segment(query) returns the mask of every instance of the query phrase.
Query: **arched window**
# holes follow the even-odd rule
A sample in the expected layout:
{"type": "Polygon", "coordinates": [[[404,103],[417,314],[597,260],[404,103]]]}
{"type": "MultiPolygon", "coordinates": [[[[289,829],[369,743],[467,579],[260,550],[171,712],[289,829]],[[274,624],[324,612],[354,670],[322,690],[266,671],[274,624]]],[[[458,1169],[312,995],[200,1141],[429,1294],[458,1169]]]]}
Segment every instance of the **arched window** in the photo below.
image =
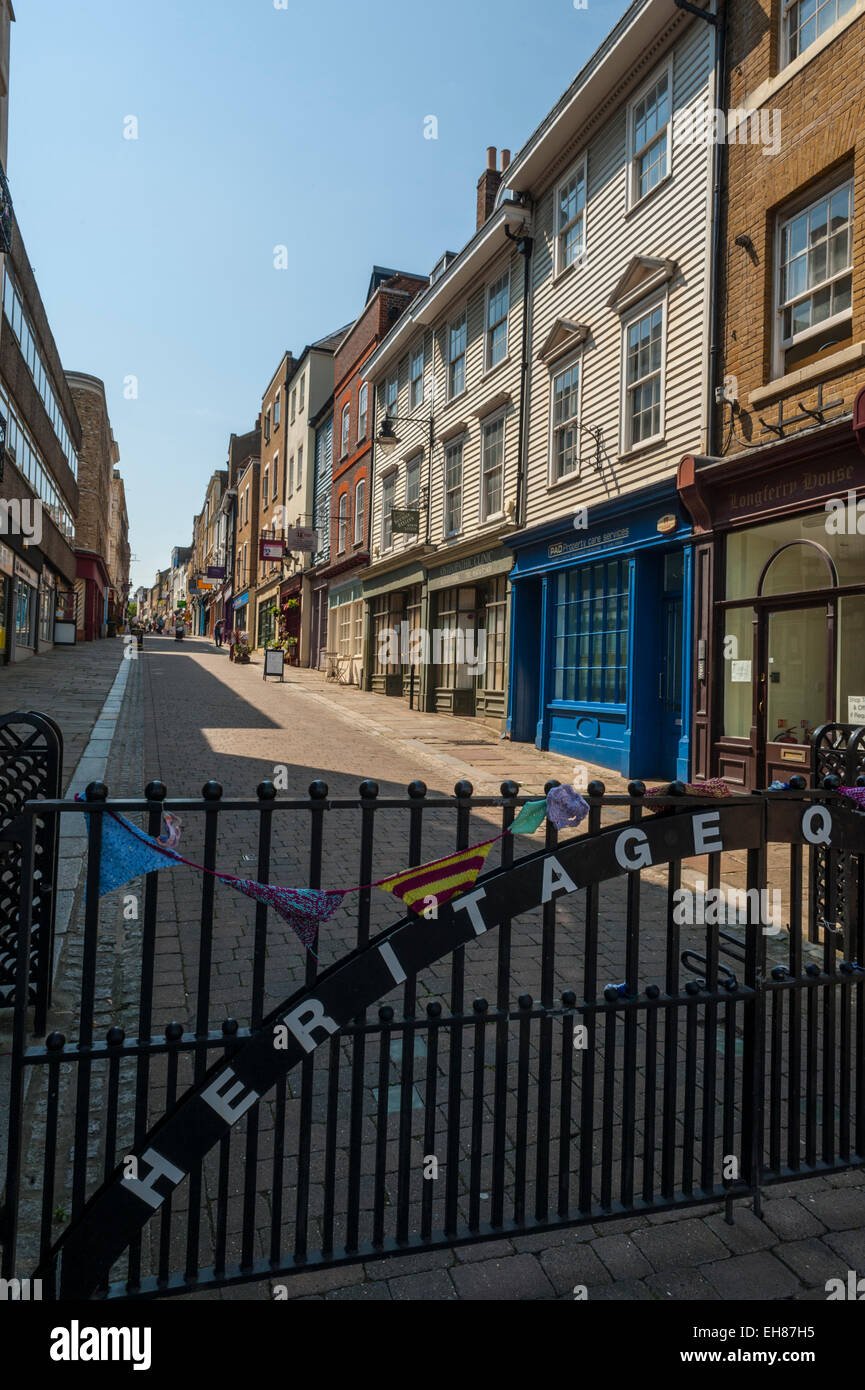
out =
{"type": "Polygon", "coordinates": [[[758,596],[770,596],[791,593],[800,593],[835,587],[839,581],[836,567],[826,548],[814,540],[802,539],[788,542],[775,551],[766,563],[760,576],[757,590],[758,596]]]}
{"type": "Polygon", "coordinates": [[[364,510],[365,506],[365,478],[358,481],[355,491],[354,528],[353,539],[356,546],[364,541],[365,524],[364,510]]]}
{"type": "Polygon", "coordinates": [[[339,496],[338,507],[338,542],[337,547],[338,553],[342,553],[346,550],[347,536],[347,523],[348,493],[344,492],[339,496]]]}

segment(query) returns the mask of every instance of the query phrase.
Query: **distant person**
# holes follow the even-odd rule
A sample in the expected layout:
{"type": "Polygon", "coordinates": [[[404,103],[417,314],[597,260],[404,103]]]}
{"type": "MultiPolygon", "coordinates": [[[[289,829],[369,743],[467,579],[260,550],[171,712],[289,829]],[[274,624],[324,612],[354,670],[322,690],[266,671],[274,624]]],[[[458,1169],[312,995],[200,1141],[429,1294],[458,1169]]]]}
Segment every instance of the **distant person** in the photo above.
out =
{"type": "Polygon", "coordinates": [[[216,622],[214,630],[215,643],[217,648],[221,648],[223,637],[223,620],[221,619],[216,622]]]}

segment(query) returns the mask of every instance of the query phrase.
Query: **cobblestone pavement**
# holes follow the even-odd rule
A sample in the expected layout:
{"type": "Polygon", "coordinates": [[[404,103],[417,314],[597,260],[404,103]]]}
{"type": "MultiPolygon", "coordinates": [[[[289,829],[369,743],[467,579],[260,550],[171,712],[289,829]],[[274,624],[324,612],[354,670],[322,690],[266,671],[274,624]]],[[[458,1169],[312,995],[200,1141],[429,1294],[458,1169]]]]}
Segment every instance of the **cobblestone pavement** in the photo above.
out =
{"type": "MultiPolygon", "coordinates": [[[[286,683],[262,682],[260,665],[235,666],[209,642],[145,638],[145,653],[132,667],[105,777],[113,796],[137,795],[150,779],[164,779],[171,795],[197,795],[206,779],[218,779],[226,795],[250,797],[259,781],[286,767],[288,795],[303,796],[312,779],[324,779],[332,797],[355,798],[361,777],[374,775],[382,798],[403,795],[408,781],[421,775],[432,792],[449,793],[460,776],[489,794],[508,776],[537,792],[550,777],[569,781],[573,761],[508,744],[463,720],[414,715],[395,701],[327,685],[317,673],[289,671],[286,683]]],[[[858,1173],[845,1173],[767,1190],[761,1219],[738,1201],[732,1226],[713,1208],[663,1213],[294,1276],[283,1282],[289,1299],[573,1299],[577,1285],[592,1299],[824,1299],[826,1280],[865,1270],[865,1184],[858,1173]]],[[[173,1019],[193,1030],[198,997],[200,948],[206,940],[213,962],[207,1021],[217,1030],[226,1017],[249,1024],[254,908],[218,886],[210,925],[201,931],[203,879],[182,868],[160,874],[152,1030],[159,1034],[173,1019]]],[[[126,892],[140,892],[140,881],[104,900],[97,972],[96,1036],[117,1023],[132,1037],[138,1025],[142,924],[122,911],[126,892]]],[[[297,1136],[303,1091],[293,1079],[286,1091],[282,1121],[272,1100],[262,1104],[255,1192],[255,1256],[268,1255],[276,1159],[284,1152],[284,1212],[293,1215],[298,1181],[297,1136]]],[[[401,1073],[395,1038],[370,1035],[360,1063],[360,1230],[368,1232],[375,1197],[377,1093],[382,1073],[393,1091],[401,1073]]],[[[202,1262],[208,1264],[218,1233],[219,1185],[227,1181],[226,1258],[238,1258],[244,1206],[240,1141],[226,1170],[208,1162],[203,1177],[202,1262]]],[[[310,1250],[321,1244],[328,1049],[317,1051],[311,1097],[310,1250]]],[[[296,938],[281,922],[268,925],[263,1008],[273,1007],[302,982],[307,966],[296,938]]],[[[351,886],[359,881],[357,808],[326,815],[322,867],[324,885],[351,886]]],[[[306,812],[275,814],[269,879],[286,884],[308,882],[306,812]]],[[[640,983],[664,979],[666,894],[661,881],[643,875],[640,983]]],[[[542,923],[538,912],[513,923],[509,996],[541,994],[542,923]]],[[[559,904],[553,993],[580,988],[583,969],[581,907],[566,899],[559,904]]],[[[256,876],[255,813],[221,812],[215,862],[228,872],[256,876]]],[[[623,883],[602,885],[598,973],[601,982],[623,978],[623,883]]],[[[80,911],[63,956],[50,1025],[75,1038],[82,948],[80,911]]],[[[32,1253],[38,1233],[41,1192],[40,1132],[45,1121],[45,1097],[33,1095],[22,1248],[32,1253]]],[[[406,812],[376,812],[372,878],[406,864],[406,812]]],[[[338,1111],[336,1241],[344,1230],[352,1049],[347,1038],[338,1043],[345,1071],[338,1111]]],[[[499,933],[490,932],[465,951],[465,998],[494,997],[499,933]]],[[[346,906],[323,928],[319,962],[325,967],[356,945],[357,917],[346,906]]],[[[453,850],[453,813],[429,809],[424,816],[423,859],[453,850]]],[[[167,1093],[192,1079],[185,1056],[173,1080],[162,1057],[151,1061],[150,1122],[159,1114],[167,1093]]],[[[511,1065],[507,1127],[509,1158],[522,1145],[532,1174],[537,1145],[537,1115],[521,1129],[511,1100],[516,1083],[511,1065]]],[[[417,979],[419,1006],[438,1000],[447,1014],[454,982],[448,961],[417,979]]],[[[121,1153],[136,1123],[133,1072],[122,1074],[114,1136],[121,1153]]],[[[95,1075],[89,1128],[94,1166],[103,1159],[105,1076],[95,1075]]],[[[469,1156],[472,1048],[466,1033],[460,1159],[469,1156]]],[[[276,1279],[189,1297],[270,1299],[276,1279]]],[[[183,829],[183,852],[200,863],[204,852],[201,817],[191,812],[183,829]]],[[[370,931],[394,921],[393,900],[378,892],[370,900],[370,931]]],[[[419,1093],[410,1120],[413,1151],[422,1152],[424,1101],[419,1093]]],[[[61,1108],[61,1153],[70,1135],[74,1097],[67,1083],[61,1108]]],[[[470,834],[475,841],[495,831],[496,811],[473,815],[470,834]]],[[[387,1209],[395,1201],[392,1127],[384,1160],[387,1209]]],[[[68,1214],[68,1191],[55,1190],[56,1234],[68,1214]]],[[[675,1102],[680,1116],[700,1099],[685,1094],[680,1073],[675,1102]]],[[[416,1049],[410,1079],[422,1088],[426,1058],[416,1049]]],[[[172,1237],[172,1264],[182,1267],[184,1231],[172,1237]]],[[[175,1197],[173,1212],[182,1219],[188,1198],[185,1183],[175,1197]]],[[[144,1268],[156,1258],[154,1231],[144,1243],[144,1268]]],[[[534,1097],[540,1054],[532,1042],[530,1075],[534,1097]]],[[[410,1191],[411,1226],[417,1221],[419,1182],[410,1191]]],[[[283,1248],[291,1249],[292,1221],[283,1216],[283,1248]]],[[[561,1059],[554,1054],[551,1081],[557,1095],[561,1059]]],[[[621,1117],[617,1110],[614,1156],[620,1155],[621,1117]]],[[[441,1134],[447,1114],[439,1104],[436,1133],[441,1134]]],[[[443,1044],[439,1064],[444,1077],[449,1049],[443,1044]]]]}
{"type": "Polygon", "coordinates": [[[117,673],[124,651],[122,638],[78,644],[74,647],[56,647],[32,658],[0,669],[0,714],[21,710],[46,713],[58,722],[64,735],[64,792],[88,743],[91,733],[117,673]]]}

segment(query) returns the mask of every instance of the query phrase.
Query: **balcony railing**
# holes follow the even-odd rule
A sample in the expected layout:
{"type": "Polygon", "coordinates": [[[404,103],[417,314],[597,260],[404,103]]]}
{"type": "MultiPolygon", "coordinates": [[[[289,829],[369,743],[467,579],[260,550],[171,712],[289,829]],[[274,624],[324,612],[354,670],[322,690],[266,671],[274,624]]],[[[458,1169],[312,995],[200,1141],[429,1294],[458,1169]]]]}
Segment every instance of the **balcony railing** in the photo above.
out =
{"type": "Polygon", "coordinates": [[[0,165],[0,253],[8,253],[12,251],[13,229],[13,209],[11,196],[5,172],[0,165]]]}

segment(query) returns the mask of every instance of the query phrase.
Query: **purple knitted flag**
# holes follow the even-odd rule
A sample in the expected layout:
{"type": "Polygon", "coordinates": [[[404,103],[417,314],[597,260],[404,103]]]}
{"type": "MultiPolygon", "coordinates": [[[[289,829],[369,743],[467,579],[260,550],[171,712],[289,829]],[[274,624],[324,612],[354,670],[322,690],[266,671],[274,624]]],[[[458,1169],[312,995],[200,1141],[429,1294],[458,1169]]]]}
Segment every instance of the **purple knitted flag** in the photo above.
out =
{"type": "Polygon", "coordinates": [[[224,875],[218,875],[221,882],[245,895],[270,907],[292,928],[307,949],[311,949],[315,941],[318,924],[332,916],[343,900],[346,892],[339,890],[292,889],[224,875]]]}
{"type": "Polygon", "coordinates": [[[558,830],[569,826],[578,826],[588,814],[589,806],[585,799],[571,786],[561,785],[550,790],[546,799],[548,819],[558,830]]]}

